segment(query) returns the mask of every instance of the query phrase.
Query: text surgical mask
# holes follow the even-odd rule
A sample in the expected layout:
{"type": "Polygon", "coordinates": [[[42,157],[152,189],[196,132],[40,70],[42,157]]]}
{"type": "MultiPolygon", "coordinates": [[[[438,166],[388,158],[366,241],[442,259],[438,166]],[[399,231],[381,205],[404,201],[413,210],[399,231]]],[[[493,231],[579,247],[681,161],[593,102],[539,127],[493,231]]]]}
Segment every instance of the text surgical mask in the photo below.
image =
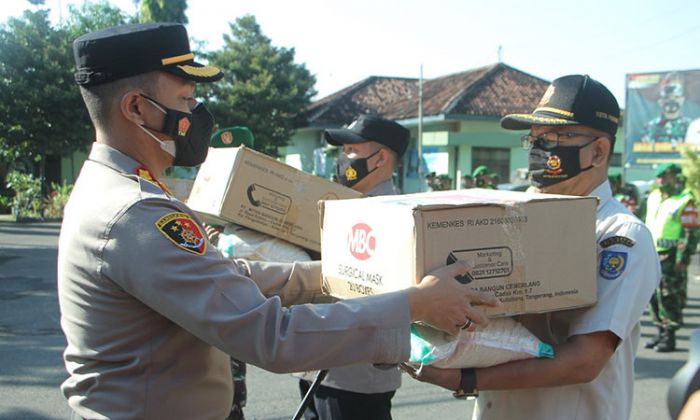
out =
{"type": "Polygon", "coordinates": [[[210,138],[214,124],[214,119],[203,103],[197,103],[190,113],[177,110],[166,107],[154,99],[142,94],[141,96],[166,115],[162,129],[151,128],[144,125],[138,126],[160,144],[161,148],[174,157],[173,166],[196,166],[204,162],[208,153],[210,138]],[[148,130],[156,131],[169,136],[172,140],[160,140],[148,130]]]}

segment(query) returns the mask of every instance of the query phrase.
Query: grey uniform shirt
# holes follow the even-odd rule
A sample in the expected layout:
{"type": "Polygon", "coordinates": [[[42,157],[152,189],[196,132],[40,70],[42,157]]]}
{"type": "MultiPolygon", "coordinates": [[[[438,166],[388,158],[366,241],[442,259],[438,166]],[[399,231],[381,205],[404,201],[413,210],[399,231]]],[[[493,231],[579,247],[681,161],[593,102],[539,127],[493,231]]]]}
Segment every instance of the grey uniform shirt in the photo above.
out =
{"type": "Polygon", "coordinates": [[[186,205],[163,192],[157,185],[133,174],[139,163],[105,144],[95,143],[76,183],[66,210],[59,240],[58,289],[62,328],[68,341],[64,359],[69,378],[60,386],[72,409],[83,418],[178,419],[224,419],[231,408],[232,391],[229,355],[277,373],[373,362],[395,363],[406,359],[409,353],[409,312],[406,292],[349,300],[330,305],[282,306],[307,301],[320,292],[320,265],[316,263],[288,264],[234,262],[222,256],[207,240],[198,218],[186,205]]]}
{"type": "Polygon", "coordinates": [[[629,418],[632,404],[634,377],[634,362],[640,336],[640,319],[660,278],[660,267],[651,235],[646,226],[613,197],[609,183],[605,181],[589,195],[599,197],[596,220],[596,230],[598,253],[597,278],[597,303],[592,307],[543,314],[522,316],[519,320],[545,342],[560,343],[572,336],[608,330],[620,338],[618,347],[597,378],[590,382],[563,386],[480,392],[474,410],[473,419],[604,420],[621,420],[629,418]]]}
{"type": "MultiPolygon", "coordinates": [[[[355,392],[368,394],[389,392],[398,389],[401,384],[401,373],[397,366],[379,368],[369,364],[363,364],[330,369],[322,384],[329,387],[355,392]]],[[[391,179],[389,179],[379,184],[365,195],[367,196],[396,195],[398,193],[391,179]]],[[[314,378],[307,375],[306,379],[312,380],[314,378]]]]}

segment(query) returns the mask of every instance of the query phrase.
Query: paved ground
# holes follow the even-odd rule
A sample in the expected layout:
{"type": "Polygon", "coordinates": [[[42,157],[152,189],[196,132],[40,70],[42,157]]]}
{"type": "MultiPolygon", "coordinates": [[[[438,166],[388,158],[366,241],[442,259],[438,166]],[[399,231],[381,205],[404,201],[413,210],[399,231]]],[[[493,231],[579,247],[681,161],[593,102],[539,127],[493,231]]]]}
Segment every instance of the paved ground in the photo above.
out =
{"type": "MultiPolygon", "coordinates": [[[[17,225],[0,218],[0,419],[69,419],[70,412],[58,388],[66,376],[61,357],[65,342],[59,327],[55,285],[56,248],[59,225],[55,223],[17,225]]],[[[686,327],[679,333],[679,352],[660,354],[641,348],[636,365],[636,387],[632,419],[655,420],[668,418],[665,401],[669,380],[687,359],[688,335],[692,329],[700,328],[700,271],[696,260],[691,271],[689,288],[690,300],[686,312],[686,327]]],[[[405,377],[404,385],[394,398],[394,419],[466,419],[471,410],[472,402],[454,400],[448,392],[429,385],[422,384],[405,377]]],[[[249,419],[289,419],[298,402],[296,379],[288,375],[276,375],[251,367],[249,374],[249,404],[245,411],[249,419]]],[[[643,341],[654,332],[646,316],[643,323],[643,341]]]]}

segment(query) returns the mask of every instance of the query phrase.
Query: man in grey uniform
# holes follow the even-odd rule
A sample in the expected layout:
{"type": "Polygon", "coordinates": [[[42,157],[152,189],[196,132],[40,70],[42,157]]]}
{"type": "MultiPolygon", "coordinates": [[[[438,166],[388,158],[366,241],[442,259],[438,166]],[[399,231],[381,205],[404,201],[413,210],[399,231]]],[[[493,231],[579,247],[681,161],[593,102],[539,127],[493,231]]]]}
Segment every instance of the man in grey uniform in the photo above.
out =
{"type": "Polygon", "coordinates": [[[336,166],[337,182],[363,193],[366,196],[394,195],[399,193],[393,182],[393,174],[408,146],[410,133],[406,128],[395,122],[373,115],[361,115],[346,128],[324,130],[324,137],[329,144],[342,147],[336,166]]]}
{"type": "Polygon", "coordinates": [[[195,82],[213,82],[223,77],[219,69],[194,62],[184,25],[159,23],[110,28],[83,35],[73,43],[77,70],[75,76],[96,131],[96,140],[78,178],[66,209],[59,241],[58,284],[61,324],[67,340],[64,358],[69,377],[60,387],[77,418],[224,419],[231,409],[232,387],[228,355],[279,373],[369,362],[398,362],[409,357],[409,322],[419,319],[455,333],[468,318],[482,324],[487,322],[482,312],[471,307],[471,302],[498,303],[451,280],[452,275],[470,268],[463,262],[445,267],[423,278],[417,286],[395,293],[325,305],[282,306],[307,301],[320,292],[320,264],[257,264],[227,260],[210,244],[196,215],[184,204],[171,196],[156,177],[171,165],[196,166],[205,159],[214,120],[204,106],[193,99],[195,82]]]}
{"type": "Polygon", "coordinates": [[[634,381],[634,362],[640,337],[640,319],[653,292],[660,280],[660,269],[652,236],[646,226],[618,201],[614,199],[607,175],[620,113],[616,99],[607,88],[587,75],[569,75],[554,80],[533,113],[508,115],[501,120],[501,126],[507,129],[531,131],[522,137],[524,147],[529,150],[529,171],[532,182],[538,191],[547,193],[598,197],[596,228],[598,260],[596,268],[597,303],[591,307],[518,317],[520,321],[543,341],[555,344],[555,358],[521,360],[495,366],[475,369],[424,369],[419,379],[435,383],[456,391],[455,397],[478,396],[472,419],[523,419],[618,420],[630,418],[634,381]]]}
{"type": "MultiPolygon", "coordinates": [[[[368,196],[395,195],[398,191],[393,182],[393,174],[408,146],[410,135],[409,130],[394,121],[371,115],[361,115],[346,128],[324,130],[324,137],[329,144],[342,147],[336,167],[336,175],[339,182],[368,196]]],[[[387,366],[377,367],[371,364],[332,368],[314,394],[313,404],[307,409],[304,415],[307,420],[391,419],[391,400],[401,384],[401,374],[397,366],[387,366]]],[[[300,382],[300,389],[303,397],[306,393],[314,376],[312,372],[308,372],[300,382]]]]}

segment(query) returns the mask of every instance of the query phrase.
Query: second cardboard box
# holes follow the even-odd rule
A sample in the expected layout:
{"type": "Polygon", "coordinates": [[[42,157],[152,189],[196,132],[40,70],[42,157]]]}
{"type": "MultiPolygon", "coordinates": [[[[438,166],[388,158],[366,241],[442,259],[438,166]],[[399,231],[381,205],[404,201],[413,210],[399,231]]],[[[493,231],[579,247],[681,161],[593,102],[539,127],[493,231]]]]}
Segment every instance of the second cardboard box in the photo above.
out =
{"type": "Polygon", "coordinates": [[[382,293],[401,289],[417,284],[426,273],[457,260],[471,260],[475,269],[457,280],[471,285],[477,290],[496,295],[505,304],[501,309],[488,309],[489,316],[499,316],[545,312],[593,305],[596,300],[596,251],[595,218],[597,199],[593,197],[577,197],[476,189],[322,202],[322,266],[324,286],[327,292],[335,297],[346,298],[382,293]]]}

